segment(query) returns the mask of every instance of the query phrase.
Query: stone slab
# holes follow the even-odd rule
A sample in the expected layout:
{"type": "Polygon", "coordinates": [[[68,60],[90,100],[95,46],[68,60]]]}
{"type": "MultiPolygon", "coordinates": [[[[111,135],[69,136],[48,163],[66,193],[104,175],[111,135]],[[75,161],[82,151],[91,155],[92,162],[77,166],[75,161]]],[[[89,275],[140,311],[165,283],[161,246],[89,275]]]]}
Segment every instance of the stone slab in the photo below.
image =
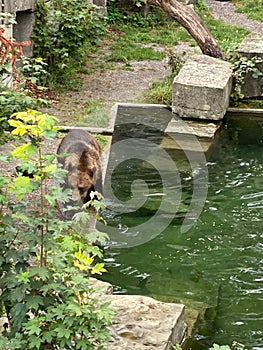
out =
{"type": "Polygon", "coordinates": [[[164,303],[149,297],[137,295],[107,295],[105,299],[111,302],[111,307],[117,312],[113,324],[111,327],[112,337],[112,342],[107,346],[108,350],[121,350],[125,349],[134,350],[172,350],[174,344],[181,344],[185,336],[186,328],[184,321],[184,305],[171,303],[164,303]]]}
{"type": "Polygon", "coordinates": [[[232,70],[230,64],[222,60],[199,54],[193,54],[185,63],[179,73],[175,78],[173,84],[173,92],[172,111],[183,118],[200,119],[213,120],[221,120],[223,117],[229,105],[229,98],[232,86],[232,70]]]}
{"type": "MultiPolygon", "coordinates": [[[[263,60],[263,38],[262,34],[256,33],[251,33],[245,38],[238,48],[238,52],[240,55],[249,59],[256,56],[263,60]]],[[[242,92],[246,98],[257,97],[263,97],[263,75],[256,78],[252,77],[252,72],[248,72],[245,77],[245,82],[241,89],[241,93],[242,92]]],[[[256,63],[256,68],[263,73],[263,62],[259,63],[256,63]]]]}
{"type": "Polygon", "coordinates": [[[174,344],[182,344],[186,334],[187,328],[184,321],[185,307],[183,304],[172,303],[159,301],[151,297],[139,295],[116,295],[112,294],[112,285],[106,282],[98,280],[94,278],[90,278],[90,284],[98,289],[101,294],[100,297],[103,301],[110,301],[112,309],[116,312],[111,329],[112,340],[107,347],[108,350],[121,350],[125,349],[134,350],[172,350],[174,344]]]}

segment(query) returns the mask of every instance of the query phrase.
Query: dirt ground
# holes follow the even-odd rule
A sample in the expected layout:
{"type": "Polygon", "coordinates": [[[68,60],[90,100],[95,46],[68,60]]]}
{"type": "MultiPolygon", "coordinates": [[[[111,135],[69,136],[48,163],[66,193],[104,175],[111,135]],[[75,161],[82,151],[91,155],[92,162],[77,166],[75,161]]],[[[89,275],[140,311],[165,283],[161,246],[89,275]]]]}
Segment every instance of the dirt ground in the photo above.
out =
{"type": "MultiPolygon", "coordinates": [[[[170,74],[170,70],[166,59],[159,61],[131,61],[129,69],[122,63],[117,63],[114,68],[103,70],[99,68],[91,75],[81,74],[82,87],[75,91],[70,91],[59,96],[59,102],[54,103],[48,108],[44,110],[48,113],[57,116],[61,119],[61,124],[66,125],[96,126],[96,120],[89,118],[85,125],[85,122],[85,105],[90,101],[98,101],[98,104],[104,106],[104,111],[99,111],[99,113],[105,113],[109,115],[111,106],[118,102],[141,102],[143,96],[153,81],[161,79],[170,74]],[[83,123],[79,124],[80,120],[83,123]]],[[[206,0],[211,10],[215,17],[223,20],[228,23],[238,26],[242,26],[250,30],[263,33],[263,22],[247,19],[245,15],[236,13],[234,5],[227,1],[206,0]]],[[[102,42],[96,54],[96,60],[103,61],[109,53],[109,46],[107,42],[102,42]]],[[[187,44],[182,43],[174,47],[175,52],[179,53],[191,49],[187,44]]],[[[156,46],[156,50],[161,50],[164,48],[156,46]]],[[[97,117],[95,113],[94,119],[97,117]]]]}

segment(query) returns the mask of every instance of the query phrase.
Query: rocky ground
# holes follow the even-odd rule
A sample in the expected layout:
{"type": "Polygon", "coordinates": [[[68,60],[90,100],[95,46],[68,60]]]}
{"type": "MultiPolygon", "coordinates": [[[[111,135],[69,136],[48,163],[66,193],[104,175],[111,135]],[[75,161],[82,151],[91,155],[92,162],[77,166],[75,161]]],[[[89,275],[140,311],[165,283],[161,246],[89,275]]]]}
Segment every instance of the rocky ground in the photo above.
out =
{"type": "MultiPolygon", "coordinates": [[[[144,93],[148,90],[152,81],[164,78],[167,75],[171,73],[165,60],[161,61],[131,61],[129,69],[122,64],[118,63],[114,68],[106,69],[97,69],[93,74],[80,76],[83,83],[82,87],[75,91],[64,93],[59,96],[59,102],[53,103],[46,111],[61,118],[62,125],[78,125],[81,120],[83,125],[90,126],[97,126],[96,121],[98,114],[107,121],[107,117],[101,116],[104,112],[108,117],[111,106],[118,102],[140,102],[144,93]],[[91,101],[95,101],[104,106],[104,110],[99,110],[92,120],[92,118],[85,119],[85,114],[89,113],[84,106],[91,101]]],[[[263,22],[248,19],[244,14],[236,13],[234,5],[227,1],[206,0],[215,18],[221,19],[228,23],[238,26],[244,27],[252,31],[263,33],[263,22]]],[[[109,53],[109,46],[107,42],[102,42],[96,54],[96,59],[101,62],[109,53]]],[[[174,47],[177,52],[185,51],[189,49],[188,45],[183,43],[174,47]]],[[[160,46],[155,48],[159,50],[160,46]]]]}

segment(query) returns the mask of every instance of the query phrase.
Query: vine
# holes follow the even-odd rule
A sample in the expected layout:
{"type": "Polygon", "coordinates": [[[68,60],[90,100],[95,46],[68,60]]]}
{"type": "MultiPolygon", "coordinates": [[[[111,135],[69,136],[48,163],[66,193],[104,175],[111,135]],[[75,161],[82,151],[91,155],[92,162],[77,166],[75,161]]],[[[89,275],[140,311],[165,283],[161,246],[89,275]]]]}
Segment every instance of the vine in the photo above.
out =
{"type": "Polygon", "coordinates": [[[232,64],[233,70],[233,86],[231,96],[232,100],[235,101],[241,100],[244,98],[244,94],[242,93],[242,89],[245,82],[249,74],[256,79],[259,77],[263,76],[263,72],[258,68],[258,64],[263,64],[263,59],[258,56],[254,56],[250,58],[241,55],[237,53],[233,53],[235,54],[230,55],[228,59],[232,64]]]}

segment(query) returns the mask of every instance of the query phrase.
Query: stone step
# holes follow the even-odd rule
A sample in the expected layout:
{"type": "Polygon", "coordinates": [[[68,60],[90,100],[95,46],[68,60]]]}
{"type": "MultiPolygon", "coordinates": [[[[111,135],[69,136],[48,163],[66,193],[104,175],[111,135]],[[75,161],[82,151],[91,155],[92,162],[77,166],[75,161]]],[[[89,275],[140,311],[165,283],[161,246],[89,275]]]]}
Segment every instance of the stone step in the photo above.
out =
{"type": "Polygon", "coordinates": [[[165,133],[166,136],[163,139],[161,143],[161,147],[168,150],[178,150],[178,158],[180,153],[184,154],[186,152],[202,152],[208,155],[208,153],[217,133],[221,126],[221,122],[211,122],[197,121],[183,120],[177,117],[173,117],[167,126],[165,133]]]}

